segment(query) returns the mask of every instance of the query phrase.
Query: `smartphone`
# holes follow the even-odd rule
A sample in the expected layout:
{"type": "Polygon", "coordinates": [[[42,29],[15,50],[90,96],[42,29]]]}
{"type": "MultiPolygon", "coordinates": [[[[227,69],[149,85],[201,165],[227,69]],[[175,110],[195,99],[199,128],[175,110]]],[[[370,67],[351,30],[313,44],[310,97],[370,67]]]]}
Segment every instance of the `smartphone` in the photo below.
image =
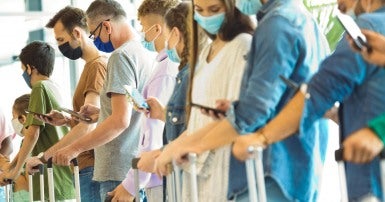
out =
{"type": "Polygon", "coordinates": [[[222,114],[222,115],[226,116],[226,112],[222,110],[217,109],[205,106],[199,104],[191,103],[191,106],[198,107],[203,109],[207,111],[210,110],[217,114],[218,116],[218,114],[222,114]]]}
{"type": "Polygon", "coordinates": [[[370,52],[370,47],[365,36],[361,31],[361,30],[352,18],[348,15],[342,13],[338,13],[337,16],[337,18],[343,27],[353,40],[358,49],[360,49],[360,50],[364,47],[366,47],[370,52]]]}
{"type": "Polygon", "coordinates": [[[34,112],[29,110],[25,110],[25,112],[31,114],[40,116],[46,118],[51,121],[53,119],[51,117],[45,114],[34,112]]]}
{"type": "Polygon", "coordinates": [[[279,75],[280,79],[291,89],[296,93],[299,90],[300,86],[301,85],[299,85],[295,82],[292,80],[285,77],[281,75],[279,75]]]}
{"type": "Polygon", "coordinates": [[[131,86],[125,85],[124,86],[125,90],[126,88],[127,95],[136,107],[140,109],[145,109],[149,110],[150,108],[145,99],[142,95],[136,88],[132,88],[131,86]]]}
{"type": "Polygon", "coordinates": [[[79,120],[89,122],[93,120],[90,118],[80,114],[72,110],[65,108],[60,107],[58,110],[65,112],[79,119],[79,120]]]}

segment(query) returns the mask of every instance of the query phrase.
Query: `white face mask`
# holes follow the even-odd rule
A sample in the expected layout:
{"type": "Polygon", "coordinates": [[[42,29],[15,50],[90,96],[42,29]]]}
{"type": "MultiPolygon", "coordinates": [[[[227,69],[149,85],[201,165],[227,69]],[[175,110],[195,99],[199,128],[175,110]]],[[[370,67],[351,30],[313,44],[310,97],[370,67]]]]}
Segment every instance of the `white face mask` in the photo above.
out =
{"type": "Polygon", "coordinates": [[[23,126],[24,128],[23,124],[21,124],[17,118],[13,118],[15,119],[12,119],[12,125],[14,129],[15,133],[22,137],[25,135],[22,133],[23,126]]]}

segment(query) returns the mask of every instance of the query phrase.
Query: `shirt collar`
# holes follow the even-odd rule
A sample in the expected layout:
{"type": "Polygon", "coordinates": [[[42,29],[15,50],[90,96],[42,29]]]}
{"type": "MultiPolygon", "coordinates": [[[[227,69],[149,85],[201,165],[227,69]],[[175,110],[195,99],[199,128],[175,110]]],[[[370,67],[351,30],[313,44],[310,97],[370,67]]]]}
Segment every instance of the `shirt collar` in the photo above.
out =
{"type": "Polygon", "coordinates": [[[167,58],[167,56],[166,49],[164,49],[160,51],[156,57],[156,61],[159,62],[160,62],[167,58]]]}

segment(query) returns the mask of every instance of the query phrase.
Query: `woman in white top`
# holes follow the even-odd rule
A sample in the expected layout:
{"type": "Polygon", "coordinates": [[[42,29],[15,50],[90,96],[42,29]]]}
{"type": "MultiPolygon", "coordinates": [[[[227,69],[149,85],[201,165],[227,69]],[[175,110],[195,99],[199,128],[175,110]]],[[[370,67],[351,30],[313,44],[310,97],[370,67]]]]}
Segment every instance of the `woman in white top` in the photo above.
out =
{"type": "MultiPolygon", "coordinates": [[[[212,39],[212,43],[203,48],[197,61],[196,55],[197,45],[197,40],[194,41],[191,65],[191,70],[192,74],[190,82],[189,102],[214,108],[216,100],[220,99],[237,100],[239,94],[242,77],[246,61],[246,56],[249,50],[251,43],[253,29],[253,25],[249,17],[242,14],[236,9],[233,0],[194,0],[194,20],[200,27],[204,29],[208,36],[212,39]]],[[[198,201],[221,202],[226,201],[230,155],[230,145],[199,155],[197,159],[198,183],[198,201]]],[[[157,160],[157,168],[162,169],[169,162],[174,146],[182,139],[210,122],[215,121],[211,118],[201,113],[200,108],[191,106],[187,131],[168,146],[164,150],[157,160]]],[[[184,169],[183,176],[183,188],[182,193],[183,201],[191,201],[190,189],[190,178],[188,169],[184,169]]]]}

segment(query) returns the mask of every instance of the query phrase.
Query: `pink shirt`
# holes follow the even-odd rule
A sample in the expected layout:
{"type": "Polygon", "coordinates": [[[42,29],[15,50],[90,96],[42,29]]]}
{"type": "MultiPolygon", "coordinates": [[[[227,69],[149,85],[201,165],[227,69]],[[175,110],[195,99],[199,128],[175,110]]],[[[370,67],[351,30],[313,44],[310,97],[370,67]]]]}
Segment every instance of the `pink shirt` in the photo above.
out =
{"type": "Polygon", "coordinates": [[[13,136],[15,134],[13,129],[9,121],[8,122],[3,112],[0,107],[0,149],[1,147],[1,142],[6,138],[9,136],[13,136]]]}
{"type": "MultiPolygon", "coordinates": [[[[158,98],[163,105],[166,105],[174,89],[179,64],[170,61],[167,57],[166,51],[162,50],[157,56],[155,61],[159,62],[153,70],[153,74],[144,87],[143,92],[143,96],[146,98],[150,96],[158,98]]],[[[149,151],[161,148],[163,145],[163,136],[164,122],[155,119],[145,118],[143,121],[142,129],[139,140],[139,154],[143,151],[149,151]]],[[[139,177],[140,187],[150,188],[162,185],[162,180],[154,174],[142,172],[139,172],[139,177]]],[[[133,169],[130,169],[122,183],[124,187],[131,195],[135,196],[134,174],[133,169]]]]}

